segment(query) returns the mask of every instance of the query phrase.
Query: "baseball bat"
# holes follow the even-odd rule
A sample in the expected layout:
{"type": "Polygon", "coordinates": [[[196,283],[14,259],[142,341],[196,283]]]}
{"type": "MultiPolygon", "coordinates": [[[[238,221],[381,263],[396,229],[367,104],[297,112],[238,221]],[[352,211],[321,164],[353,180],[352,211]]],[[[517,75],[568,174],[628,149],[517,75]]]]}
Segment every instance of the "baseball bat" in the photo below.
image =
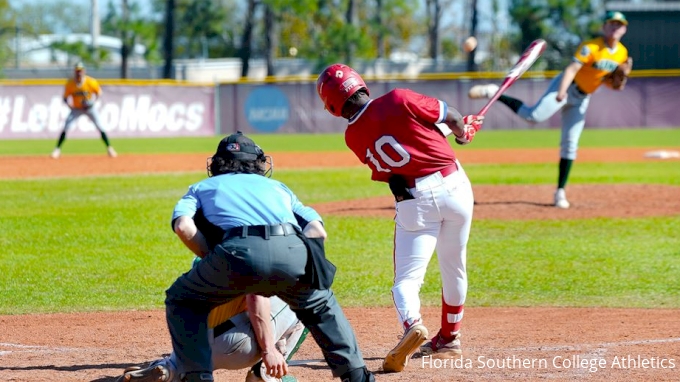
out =
{"type": "Polygon", "coordinates": [[[545,50],[547,44],[545,40],[541,39],[537,39],[530,44],[525,50],[514,66],[509,70],[498,90],[488,101],[479,112],[478,115],[485,115],[485,114],[493,103],[532,66],[545,50]]]}

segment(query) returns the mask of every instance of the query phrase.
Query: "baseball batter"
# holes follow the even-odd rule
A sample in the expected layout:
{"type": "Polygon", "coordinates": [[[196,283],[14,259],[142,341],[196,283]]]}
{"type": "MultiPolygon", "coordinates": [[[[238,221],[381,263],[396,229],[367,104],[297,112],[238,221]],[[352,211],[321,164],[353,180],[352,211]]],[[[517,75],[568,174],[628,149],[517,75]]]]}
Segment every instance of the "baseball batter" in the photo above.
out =
{"type": "Polygon", "coordinates": [[[85,74],[86,70],[83,64],[79,62],[74,66],[74,77],[68,80],[65,86],[63,97],[64,101],[71,110],[68,116],[56,146],[51,155],[52,158],[57,159],[61,156],[61,147],[72,124],[79,117],[85,115],[92,121],[95,127],[99,130],[101,137],[107,148],[108,155],[113,158],[117,157],[117,153],[111,145],[107,136],[100,123],[98,114],[94,106],[95,102],[101,97],[102,93],[101,87],[96,79],[85,74]]]}
{"type": "MultiPolygon", "coordinates": [[[[262,351],[257,344],[257,336],[272,334],[277,350],[289,361],[304,340],[308,332],[290,309],[288,305],[277,297],[266,298],[255,296],[243,296],[212,310],[208,317],[208,337],[212,352],[213,363],[216,369],[239,369],[250,368],[246,377],[246,382],[268,381],[296,381],[288,375],[281,379],[267,377],[261,358],[262,351]],[[262,328],[251,324],[249,316],[261,317],[265,312],[260,308],[269,306],[271,327],[265,329],[271,332],[260,333],[262,328]]],[[[138,366],[127,368],[122,376],[116,382],[143,382],[147,381],[164,382],[181,382],[176,353],[172,352],[169,356],[157,360],[144,368],[138,366]]]]}
{"type": "Polygon", "coordinates": [[[396,212],[394,238],[394,280],[392,295],[399,322],[404,330],[404,336],[385,358],[382,368],[388,372],[398,372],[404,369],[413,353],[422,345],[421,352],[454,355],[461,354],[460,332],[464,304],[467,292],[466,251],[471,226],[473,209],[473,196],[471,185],[445,136],[454,133],[459,144],[468,144],[481,126],[483,117],[473,115],[463,116],[443,101],[405,89],[397,89],[375,99],[369,98],[369,89],[359,74],[344,64],[335,64],[324,69],[317,81],[317,91],[326,108],[331,114],[349,120],[344,140],[360,161],[372,169],[372,180],[388,183],[395,198],[396,212]],[[441,329],[431,340],[423,345],[429,333],[422,320],[419,293],[425,277],[427,266],[435,250],[438,256],[442,280],[442,300],[441,329]]]}
{"type": "MultiPolygon", "coordinates": [[[[561,109],[562,121],[559,170],[557,186],[554,196],[554,205],[559,208],[569,208],[570,204],[566,197],[565,188],[572,165],[577,156],[578,143],[585,124],[585,117],[591,95],[603,84],[616,90],[623,90],[627,76],[632,68],[632,61],[628,56],[627,49],[620,41],[627,31],[628,19],[620,12],[610,11],[605,14],[602,30],[603,36],[581,43],[574,55],[573,60],[561,73],[552,80],[548,88],[535,105],[527,106],[521,100],[502,94],[499,100],[521,117],[530,122],[543,122],[561,109]],[[618,70],[623,72],[623,78],[612,81],[611,73],[618,74],[618,70]]],[[[469,98],[491,98],[498,89],[498,85],[478,85],[470,88],[469,98]]]]}

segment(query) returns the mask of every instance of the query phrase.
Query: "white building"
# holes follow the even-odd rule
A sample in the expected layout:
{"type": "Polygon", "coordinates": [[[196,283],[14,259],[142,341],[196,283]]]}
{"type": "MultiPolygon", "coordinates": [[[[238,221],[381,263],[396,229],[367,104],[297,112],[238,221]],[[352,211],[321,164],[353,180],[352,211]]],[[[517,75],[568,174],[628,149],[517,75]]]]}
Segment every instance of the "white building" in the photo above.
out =
{"type": "MultiPolygon", "coordinates": [[[[18,64],[19,68],[35,68],[58,67],[70,66],[73,62],[79,59],[75,57],[70,57],[66,52],[58,50],[53,47],[54,43],[61,42],[72,43],[81,42],[88,46],[92,45],[92,35],[83,33],[81,34],[51,34],[41,35],[37,37],[21,36],[13,38],[10,42],[10,46],[18,52],[18,64]]],[[[107,51],[109,59],[108,64],[119,64],[121,61],[121,49],[122,45],[121,40],[117,37],[101,35],[97,37],[97,43],[100,48],[107,51]]],[[[145,65],[144,56],[146,49],[143,45],[137,44],[131,49],[131,53],[128,59],[131,66],[145,65]]]]}

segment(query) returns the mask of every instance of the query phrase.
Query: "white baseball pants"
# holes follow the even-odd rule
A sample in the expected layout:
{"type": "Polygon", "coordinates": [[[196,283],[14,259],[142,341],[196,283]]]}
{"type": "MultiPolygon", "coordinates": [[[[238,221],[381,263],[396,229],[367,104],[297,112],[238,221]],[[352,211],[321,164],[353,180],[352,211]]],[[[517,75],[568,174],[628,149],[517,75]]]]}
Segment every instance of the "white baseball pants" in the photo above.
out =
{"type": "MultiPolygon", "coordinates": [[[[419,292],[423,283],[429,261],[436,250],[441,272],[443,298],[445,303],[452,306],[459,306],[464,304],[467,292],[466,257],[466,249],[471,226],[474,200],[470,181],[458,162],[458,170],[444,178],[439,172],[417,179],[415,187],[410,190],[415,199],[402,201],[396,204],[394,258],[395,277],[392,293],[400,324],[410,324],[421,318],[419,292]]],[[[456,323],[462,319],[462,312],[459,317],[455,317],[456,323]]]]}

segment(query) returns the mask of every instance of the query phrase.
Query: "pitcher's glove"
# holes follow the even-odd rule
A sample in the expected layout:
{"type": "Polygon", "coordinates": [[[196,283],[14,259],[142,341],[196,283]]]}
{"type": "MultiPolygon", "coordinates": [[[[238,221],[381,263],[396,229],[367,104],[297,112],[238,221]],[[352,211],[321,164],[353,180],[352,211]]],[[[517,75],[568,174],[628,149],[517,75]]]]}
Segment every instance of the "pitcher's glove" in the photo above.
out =
{"type": "Polygon", "coordinates": [[[632,70],[632,58],[628,58],[628,60],[620,65],[612,72],[607,75],[604,80],[606,85],[615,90],[620,90],[624,89],[628,78],[632,70]]]}
{"type": "Polygon", "coordinates": [[[463,121],[464,125],[463,134],[460,136],[454,134],[456,138],[455,140],[457,144],[464,145],[470,143],[473,139],[477,131],[481,128],[485,116],[475,115],[467,115],[463,117],[463,121]]]}

